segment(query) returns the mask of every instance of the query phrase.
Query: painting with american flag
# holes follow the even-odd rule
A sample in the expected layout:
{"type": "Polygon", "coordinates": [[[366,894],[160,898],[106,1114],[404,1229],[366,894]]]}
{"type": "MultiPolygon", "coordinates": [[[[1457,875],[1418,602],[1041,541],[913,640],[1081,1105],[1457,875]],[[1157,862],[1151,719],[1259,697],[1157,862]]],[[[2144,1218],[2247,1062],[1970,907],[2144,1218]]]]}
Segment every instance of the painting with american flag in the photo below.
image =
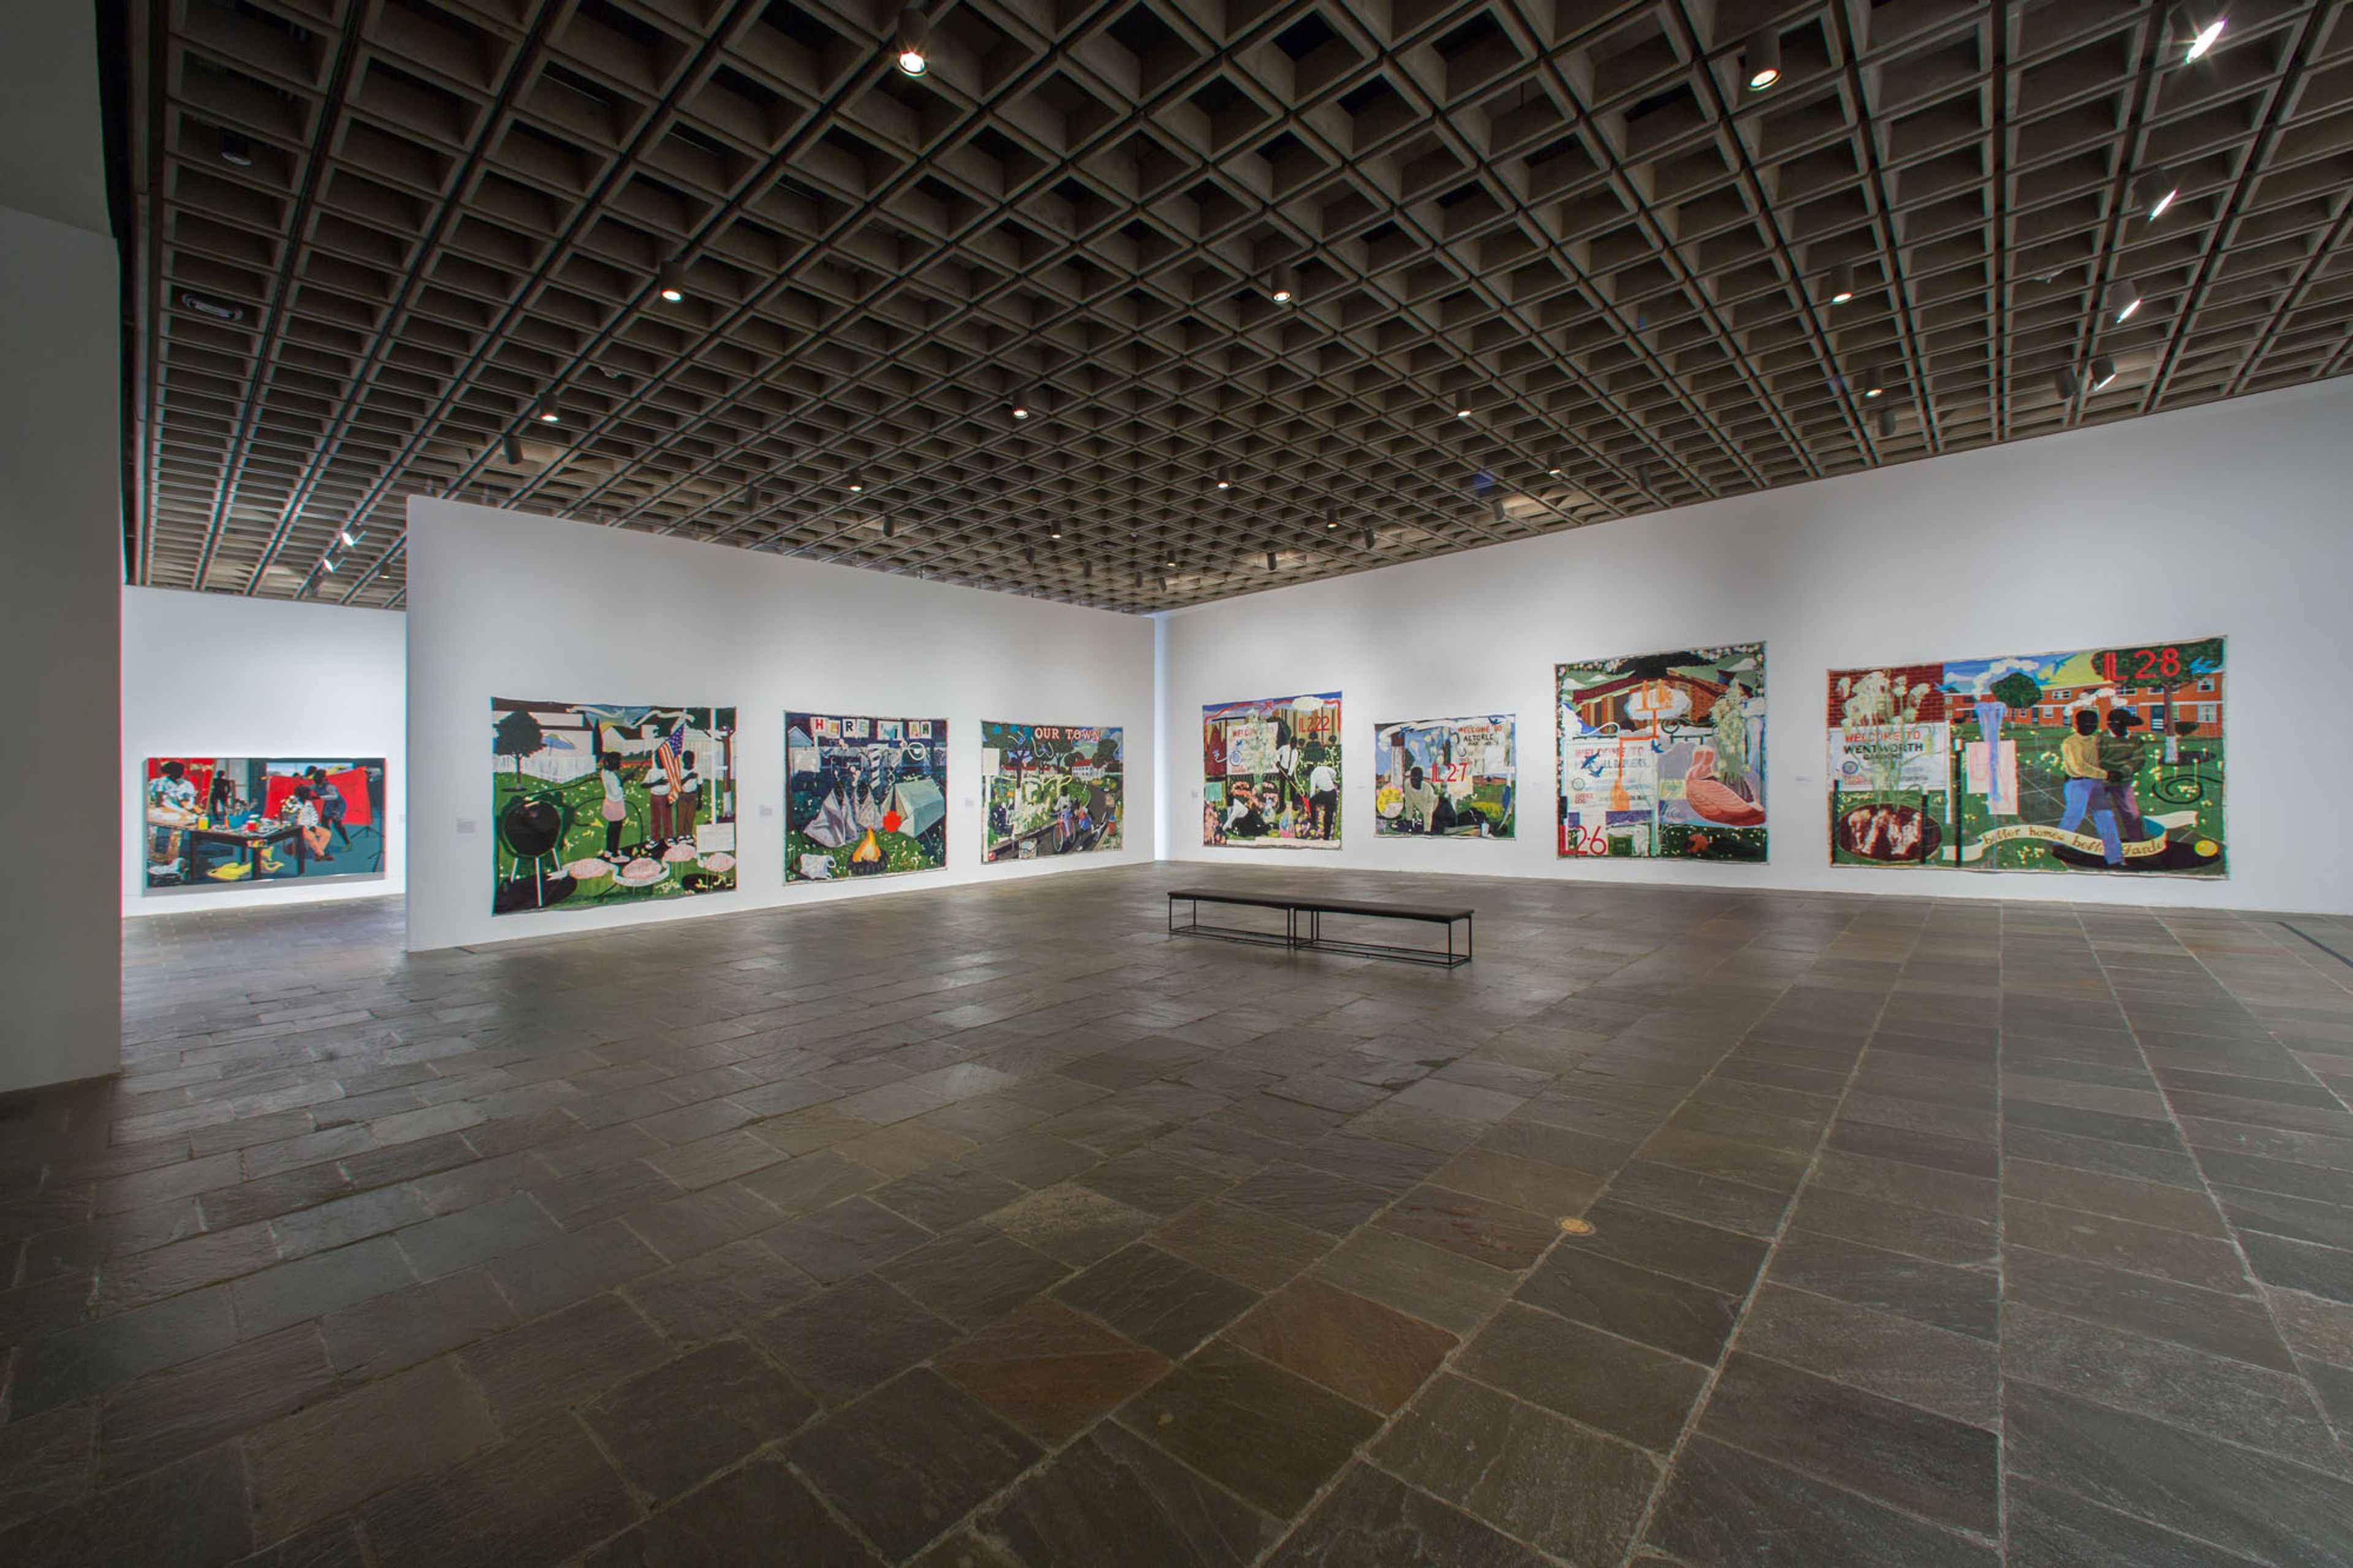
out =
{"type": "Polygon", "coordinates": [[[643,901],[727,890],[735,888],[735,711],[733,708],[592,704],[494,699],[492,702],[494,913],[643,901]]]}

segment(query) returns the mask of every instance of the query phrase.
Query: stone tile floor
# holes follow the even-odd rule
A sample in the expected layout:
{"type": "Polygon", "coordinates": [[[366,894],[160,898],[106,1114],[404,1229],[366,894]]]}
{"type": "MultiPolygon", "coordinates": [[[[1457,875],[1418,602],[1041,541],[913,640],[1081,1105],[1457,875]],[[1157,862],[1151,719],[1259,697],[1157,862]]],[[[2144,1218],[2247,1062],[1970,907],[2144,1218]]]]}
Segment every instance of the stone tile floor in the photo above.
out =
{"type": "Polygon", "coordinates": [[[952,889],[405,957],[395,901],[140,920],[127,932],[127,1068],[119,1082],[0,1102],[0,1563],[435,1564],[1409,1565],[2300,1565],[2353,1562],[2353,967],[2348,922],[2158,910],[1158,867],[952,889]],[[1454,973],[1166,938],[1161,890],[1204,876],[1477,904],[1481,956],[1454,973]]]}

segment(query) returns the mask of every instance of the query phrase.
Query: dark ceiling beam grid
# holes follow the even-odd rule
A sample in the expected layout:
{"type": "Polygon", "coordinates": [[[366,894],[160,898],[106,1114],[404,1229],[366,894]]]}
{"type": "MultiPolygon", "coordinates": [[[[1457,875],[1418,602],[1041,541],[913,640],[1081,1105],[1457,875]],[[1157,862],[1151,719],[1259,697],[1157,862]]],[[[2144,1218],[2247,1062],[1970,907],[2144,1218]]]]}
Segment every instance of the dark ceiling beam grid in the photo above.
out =
{"type": "MultiPolygon", "coordinates": [[[[2141,415],[2156,408],[2180,366],[2186,344],[2217,283],[2229,237],[2234,238],[2269,165],[2268,155],[2277,144],[2312,68],[2313,58],[2321,42],[2322,18],[2316,11],[2306,13],[2287,52],[2284,69],[2266,79],[2257,127],[2211,222],[2177,309],[2169,317],[2153,373],[2146,380],[2131,412],[2141,415]]],[[[2242,363],[2252,367],[2270,342],[2269,324],[2242,363]]]]}
{"type": "MultiPolygon", "coordinates": [[[[549,287],[558,268],[574,255],[580,236],[603,216],[605,199],[643,163],[643,151],[669,133],[685,93],[702,85],[721,60],[725,41],[756,22],[760,0],[733,0],[723,21],[706,29],[702,43],[682,56],[653,105],[579,202],[575,211],[478,342],[431,410],[418,420],[414,433],[350,512],[354,520],[372,513],[375,501],[388,493],[434,435],[464,392],[507,341],[512,326],[549,287]]],[[[392,543],[371,563],[340,601],[348,604],[404,547],[405,525],[392,543]]],[[[594,363],[589,352],[576,349],[569,363],[546,380],[547,393],[570,384],[594,363]]],[[[616,305],[613,318],[628,315],[632,307],[616,305]]],[[[605,334],[595,334],[591,341],[602,343],[605,334]]]]}
{"type": "MultiPolygon", "coordinates": [[[[1917,288],[1905,265],[1900,217],[1874,136],[1867,132],[1855,136],[1873,252],[1862,259],[1878,261],[1895,326],[1899,356],[1911,378],[1914,411],[1920,439],[1927,456],[1945,451],[1936,395],[1936,369],[1926,344],[1917,288]]],[[[1867,34],[1885,13],[1866,7],[1859,15],[1848,5],[1833,5],[1829,11],[1836,29],[1834,47],[1842,60],[1849,100],[1858,115],[1869,115],[1873,72],[1862,62],[1874,41],[1867,34]]],[[[1875,461],[1885,461],[1882,441],[1873,431],[1865,433],[1875,461]]],[[[1905,44],[1915,43],[1917,35],[1906,35],[1905,44]]]]}
{"type": "MultiPolygon", "coordinates": [[[[1189,74],[1180,78],[1127,116],[1099,131],[1089,146],[1076,149],[1059,164],[1047,167],[1031,180],[1027,190],[1043,189],[1084,163],[1087,153],[1094,149],[1116,144],[1134,131],[1149,124],[1150,112],[1177,99],[1186,89],[1214,79],[1225,62],[1224,56],[1209,56],[1189,74]]],[[[987,302],[1023,287],[1022,279],[1009,275],[997,289],[960,309],[956,321],[981,312],[987,302]]],[[[1061,247],[1057,257],[1081,251],[1087,238],[1107,232],[1124,220],[1122,213],[1114,212],[1103,217],[1090,233],[1074,237],[1061,247]]],[[[1004,96],[1010,96],[1011,87],[1024,85],[1063,62],[1058,55],[1050,54],[1042,58],[1029,74],[1008,87],[1004,96]]],[[[1081,300],[1044,325],[1047,331],[1070,321],[1087,319],[1087,301],[1081,300]]],[[[717,509],[726,499],[719,496],[685,519],[676,519],[658,531],[674,531],[699,514],[717,509]]],[[[892,357],[902,357],[921,342],[939,334],[942,328],[937,322],[927,338],[901,343],[892,357]]],[[[863,210],[844,220],[828,238],[836,238],[869,216],[863,210]]],[[[1198,258],[1209,247],[1207,241],[1198,240],[1188,247],[1187,256],[1198,258]]],[[[1024,433],[1005,431],[993,437],[990,446],[1018,438],[1024,433]]],[[[823,539],[796,545],[796,554],[826,545],[823,539]]],[[[1018,208],[1018,195],[1004,201],[998,210],[1008,215],[1018,208]]],[[[1123,211],[1131,216],[1141,211],[1141,203],[1130,203],[1123,211]]],[[[912,395],[886,413],[921,401],[912,395]]],[[[837,501],[824,511],[843,510],[852,504],[837,501]]],[[[889,197],[887,190],[871,198],[876,205],[889,197]]],[[[805,517],[794,526],[806,529],[811,520],[805,517]]],[[[646,503],[641,500],[632,513],[643,513],[646,503]]],[[[934,247],[934,255],[950,248],[944,244],[934,247]]],[[[941,136],[944,144],[961,132],[941,136]]],[[[835,442],[850,438],[846,436],[836,436],[835,442]]],[[[762,544],[772,542],[773,536],[761,540],[762,544]]],[[[670,439],[680,439],[681,433],[674,432],[670,439]]],[[[982,363],[993,363],[997,356],[991,356],[982,363]]],[[[901,286],[907,286],[907,278],[901,278],[901,286]]],[[[819,450],[830,451],[831,442],[819,450]]],[[[1244,336],[1239,330],[1229,336],[1244,336]]],[[[1239,219],[1228,231],[1240,226],[1239,219]]]]}
{"type": "Polygon", "coordinates": [[[361,47],[361,28],[357,16],[347,16],[340,33],[333,37],[326,89],[319,101],[322,124],[311,131],[308,144],[297,154],[302,163],[293,194],[292,210],[266,299],[233,436],[216,480],[215,496],[189,587],[204,589],[225,525],[237,499],[259,426],[263,392],[277,368],[277,354],[290,316],[290,301],[303,244],[314,220],[319,183],[329,163],[336,125],[344,112],[351,74],[361,47]]]}
{"type": "MultiPolygon", "coordinates": [[[[417,237],[415,264],[403,270],[391,299],[385,303],[381,326],[348,384],[292,490],[279,524],[252,569],[246,593],[254,594],[291,533],[353,423],[375,374],[382,369],[435,258],[442,254],[448,229],[475,187],[489,153],[507,133],[522,95],[536,78],[557,11],[545,7],[512,49],[489,110],[477,118],[478,130],[445,185],[446,195],[417,237]]],[[[357,507],[305,574],[306,585],[316,577],[344,531],[356,539],[364,527],[357,507]]]]}
{"type": "MultiPolygon", "coordinates": [[[[544,507],[704,537],[725,531],[866,565],[1142,608],[1355,568],[1316,514],[1324,493],[1389,514],[1372,561],[1411,560],[1478,540],[1472,471],[1493,468],[1499,538],[1849,467],[1849,410],[1820,365],[1873,363],[1883,331],[1916,321],[1945,450],[2057,427],[2058,400],[2034,395],[2094,307],[2083,284],[2140,140],[2182,164],[2209,215],[2223,173],[2256,174],[2228,229],[2135,225],[2121,266],[2184,277],[2211,241],[2210,283],[2148,289],[2177,310],[2127,335],[2131,377],[2170,326],[2179,342],[2162,384],[2115,398],[2096,419],[2306,379],[2335,366],[2345,208],[2323,178],[2344,145],[2346,0],[2262,0],[2236,5],[2210,114],[2124,109],[2137,55],[2118,37],[2145,8],[2090,0],[2009,7],[1987,47],[1983,7],[1940,0],[1849,10],[1867,34],[1871,99],[1828,100],[1837,22],[1814,6],[1752,0],[1738,25],[1778,25],[1794,68],[1772,93],[1742,93],[1696,48],[1703,12],[1672,0],[1620,0],[1520,17],[1508,0],[1433,0],[1395,38],[1315,0],[1271,0],[1238,20],[1150,0],[1122,15],[1119,48],[1000,0],[958,0],[985,102],[946,130],[902,88],[819,107],[845,75],[880,63],[870,18],[784,4],[724,54],[737,77],[685,105],[679,130],[633,165],[655,184],[614,189],[565,277],[518,315],[487,372],[450,375],[507,298],[501,280],[579,208],[569,172],[507,155],[416,312],[390,326],[376,309],[401,283],[406,211],[328,191],[298,294],[222,550],[269,595],[291,584],[256,555],[270,527],[256,508],[310,496],[285,549],[308,551],[336,503],[397,533],[402,494],[474,470],[517,384],[608,326],[630,382],[590,383],[579,413],[600,431],[538,482],[544,507]],[[703,334],[704,311],[611,318],[602,303],[674,237],[691,248],[744,168],[811,113],[881,149],[868,175],[810,210],[768,210],[733,239],[734,267],[777,256],[819,296],[703,334]],[[1849,212],[1814,204],[1868,160],[1878,163],[1877,229],[1901,238],[1905,290],[1831,312],[1774,283],[1819,274],[1849,212]],[[1331,306],[1271,312],[1247,291],[1271,261],[1314,258],[1331,306]],[[1142,126],[1171,161],[1137,183],[1098,180],[1082,159],[1142,126]],[[1051,419],[995,425],[1000,363],[1061,388],[1051,419]],[[1473,429],[1427,405],[1451,369],[1493,363],[1473,429]],[[330,459],[322,436],[377,339],[392,336],[330,459]],[[1120,532],[1183,562],[1165,588],[1122,568],[1120,532]],[[826,518],[797,516],[866,452],[868,491],[826,518]],[[955,289],[906,287],[941,259],[991,280],[976,310],[955,289]],[[1061,201],[1018,189],[1023,173],[1093,186],[1075,233],[1061,201]],[[962,174],[931,154],[965,140],[976,116],[1001,136],[962,174]],[[1258,475],[1240,505],[1189,491],[1222,464],[1258,475]],[[989,86],[1051,62],[1070,78],[1021,99],[989,86]],[[2301,28],[2330,40],[2286,83],[2284,40],[2301,28]],[[2253,145],[2251,116],[2302,99],[2284,133],[2253,145]],[[1670,105],[1630,142],[1601,111],[1670,105]],[[1179,95],[1230,77],[1180,110],[1141,104],[1176,78],[1179,95]],[[953,187],[899,196],[913,158],[953,187]],[[805,260],[831,236],[852,279],[805,260]],[[1377,75],[1401,95],[1338,101],[1377,75]],[[887,544],[872,523],[878,498],[902,521],[887,544]],[[768,431],[747,424],[746,404],[780,409],[768,431]],[[1585,153],[1537,151],[1558,130],[1585,153]],[[1018,224],[1010,267],[995,223],[1018,224]],[[438,430],[417,416],[455,391],[438,430]],[[1529,479],[1566,458],[1567,486],[1529,479]]],[[[335,151],[343,174],[389,184],[424,223],[448,188],[420,171],[459,153],[494,82],[471,5],[375,0],[370,43],[450,89],[427,118],[370,89],[339,118],[314,95],[206,91],[201,101],[277,141],[389,111],[383,134],[335,151]]],[[[205,514],[254,344],[245,329],[164,314],[151,525],[139,543],[166,578],[189,569],[205,514]]],[[[225,169],[204,143],[173,137],[180,222],[164,238],[163,280],[260,309],[254,258],[278,255],[289,159],[225,169]]],[[[598,18],[565,63],[612,90],[586,118],[548,103],[584,172],[606,168],[687,36],[660,0],[582,0],[598,18]]],[[[184,0],[160,26],[205,15],[204,37],[295,0],[184,0]]],[[[380,605],[401,590],[396,555],[351,601],[380,605]]]]}

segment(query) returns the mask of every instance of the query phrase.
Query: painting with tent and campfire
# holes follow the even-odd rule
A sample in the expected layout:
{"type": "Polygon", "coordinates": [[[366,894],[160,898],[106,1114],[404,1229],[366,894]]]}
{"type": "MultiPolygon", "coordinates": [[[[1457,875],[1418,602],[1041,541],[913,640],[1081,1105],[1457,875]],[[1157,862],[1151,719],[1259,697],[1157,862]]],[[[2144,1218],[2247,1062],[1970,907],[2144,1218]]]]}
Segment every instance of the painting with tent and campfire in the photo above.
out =
{"type": "Polygon", "coordinates": [[[791,713],[786,715],[786,881],[821,881],[941,868],[946,861],[947,721],[944,720],[791,713]]]}
{"type": "Polygon", "coordinates": [[[608,705],[492,699],[494,914],[638,902],[733,889],[736,880],[735,711],[733,708],[608,705]]]}
{"type": "Polygon", "coordinates": [[[981,728],[986,816],[986,862],[998,863],[1122,847],[1124,811],[1123,731],[1116,727],[1067,727],[983,721],[981,728]]]}
{"type": "Polygon", "coordinates": [[[2221,637],[1830,671],[1827,693],[1831,864],[1890,868],[1935,867],[1977,870],[2077,871],[2224,878],[2224,640],[2221,637]]]}
{"type": "Polygon", "coordinates": [[[1559,665],[1556,670],[1558,716],[1558,848],[1562,858],[1662,858],[1760,863],[1767,858],[1765,644],[1747,643],[1559,665]]]}
{"type": "Polygon", "coordinates": [[[377,878],[385,876],[385,762],[381,758],[243,758],[177,756],[147,758],[139,799],[145,892],[186,889],[214,889],[258,883],[377,878]]]}

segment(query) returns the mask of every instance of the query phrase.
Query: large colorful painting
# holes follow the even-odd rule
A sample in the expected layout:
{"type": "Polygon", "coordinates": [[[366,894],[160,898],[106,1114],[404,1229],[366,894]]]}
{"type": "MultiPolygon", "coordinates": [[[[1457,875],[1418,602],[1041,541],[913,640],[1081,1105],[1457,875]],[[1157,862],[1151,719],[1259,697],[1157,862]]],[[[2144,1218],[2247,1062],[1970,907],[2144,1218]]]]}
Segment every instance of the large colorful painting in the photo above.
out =
{"type": "Polygon", "coordinates": [[[947,723],[945,720],[810,714],[786,713],[786,880],[818,881],[941,868],[946,861],[947,723]]]}
{"type": "Polygon", "coordinates": [[[993,863],[1121,848],[1124,816],[1123,731],[1117,727],[1078,728],[983,721],[981,728],[986,816],[986,860],[993,863]]]}
{"type": "Polygon", "coordinates": [[[1375,789],[1375,835],[1508,839],[1514,836],[1516,768],[1514,719],[1511,714],[1382,723],[1376,730],[1375,762],[1379,771],[1375,789]]]}
{"type": "Polygon", "coordinates": [[[1340,845],[1341,752],[1341,694],[1335,692],[1208,706],[1204,710],[1204,844],[1333,849],[1340,845]]]}
{"type": "Polygon", "coordinates": [[[1764,644],[1751,642],[1556,666],[1559,794],[1557,853],[1566,857],[1649,857],[1760,862],[1767,858],[1765,742],[1766,654],[1764,644]]]}
{"type": "Polygon", "coordinates": [[[647,901],[734,889],[736,861],[734,758],[735,710],[732,708],[607,705],[492,699],[492,816],[495,914],[647,901]]]}
{"type": "Polygon", "coordinates": [[[1828,696],[1831,856],[1834,865],[2084,871],[2224,877],[2224,639],[2216,638],[1830,672],[1828,696]]]}
{"type": "Polygon", "coordinates": [[[139,803],[146,890],[222,888],[259,883],[377,878],[385,875],[385,760],[378,758],[279,758],[163,757],[147,759],[139,803]]]}

